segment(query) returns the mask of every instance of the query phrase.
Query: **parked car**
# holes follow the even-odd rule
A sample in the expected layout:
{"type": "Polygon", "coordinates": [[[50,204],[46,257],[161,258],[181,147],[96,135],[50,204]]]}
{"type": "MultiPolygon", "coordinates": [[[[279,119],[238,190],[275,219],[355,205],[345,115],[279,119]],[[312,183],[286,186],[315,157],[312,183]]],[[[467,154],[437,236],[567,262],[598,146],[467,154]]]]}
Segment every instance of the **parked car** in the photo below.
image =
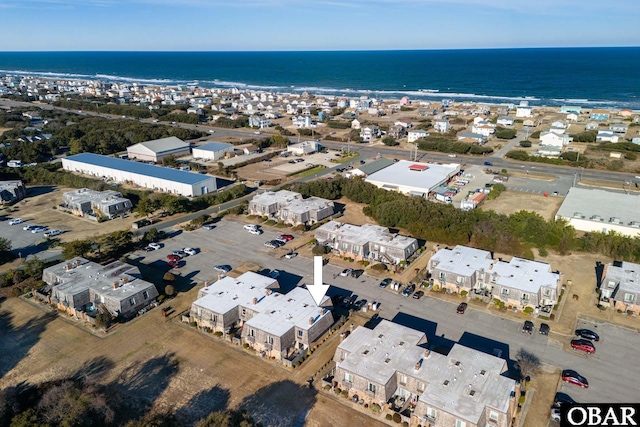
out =
{"type": "Polygon", "coordinates": [[[575,340],[571,340],[570,344],[573,349],[576,350],[582,351],[588,354],[592,354],[596,352],[596,351],[595,347],[591,341],[584,339],[573,339],[575,340]]]}
{"type": "Polygon", "coordinates": [[[340,276],[345,277],[350,276],[353,271],[353,269],[349,268],[345,269],[340,273],[340,276]]]}
{"type": "Polygon", "coordinates": [[[161,249],[162,245],[163,244],[153,242],[148,244],[148,247],[152,249],[152,250],[156,250],[161,249]]]}
{"type": "Polygon", "coordinates": [[[253,235],[259,235],[263,234],[263,231],[260,229],[255,228],[253,229],[248,230],[249,233],[253,235]]]}
{"type": "Polygon", "coordinates": [[[173,269],[181,268],[185,263],[183,261],[179,260],[175,261],[168,261],[168,263],[167,264],[173,269]]]}
{"type": "Polygon", "coordinates": [[[531,334],[533,333],[534,325],[532,321],[526,320],[523,325],[522,330],[523,333],[527,333],[531,334]]]}
{"type": "Polygon", "coordinates": [[[9,225],[15,225],[23,223],[25,221],[21,218],[14,218],[9,221],[9,225]]]}
{"type": "Polygon", "coordinates": [[[574,399],[569,396],[568,394],[560,392],[557,392],[554,398],[554,402],[552,406],[552,407],[556,408],[560,408],[562,404],[572,404],[576,403],[574,399]]]}
{"type": "Polygon", "coordinates": [[[182,249],[186,254],[191,255],[195,255],[198,253],[198,249],[187,247],[182,249]]]}
{"type": "Polygon", "coordinates": [[[177,262],[177,261],[181,260],[181,257],[177,255],[173,254],[168,254],[167,257],[168,260],[171,261],[177,262]]]}
{"type": "Polygon", "coordinates": [[[62,234],[62,230],[56,229],[52,230],[50,230],[44,233],[44,237],[48,238],[56,236],[62,234]]]}
{"type": "Polygon", "coordinates": [[[294,236],[286,234],[283,234],[279,236],[278,239],[282,239],[288,242],[294,239],[294,236]]]}
{"type": "Polygon", "coordinates": [[[40,233],[46,231],[48,227],[44,226],[36,226],[36,227],[31,229],[31,233],[40,233]]]}
{"type": "Polygon", "coordinates": [[[597,342],[599,341],[599,335],[593,331],[588,329],[579,329],[575,330],[575,335],[580,337],[586,339],[597,342]]]}
{"type": "Polygon", "coordinates": [[[492,166],[492,163],[488,161],[485,161],[484,164],[486,166],[492,166]]]}
{"type": "Polygon", "coordinates": [[[171,253],[181,258],[188,256],[187,253],[182,250],[175,250],[171,253]]]}
{"type": "Polygon", "coordinates": [[[364,272],[364,270],[362,269],[354,269],[351,273],[351,277],[355,278],[359,278],[364,272]]]}
{"type": "Polygon", "coordinates": [[[32,225],[27,225],[23,227],[23,230],[26,231],[30,231],[35,228],[37,227],[41,227],[39,225],[31,224],[32,225]]]}
{"type": "Polygon", "coordinates": [[[292,252],[288,253],[284,256],[286,259],[290,259],[294,258],[299,254],[296,252],[292,252]]]}
{"type": "Polygon", "coordinates": [[[463,302],[459,304],[456,310],[457,313],[460,314],[464,314],[466,310],[468,305],[466,302],[463,302]]]}
{"type": "Polygon", "coordinates": [[[551,410],[551,414],[550,416],[551,420],[559,422],[561,421],[561,412],[560,408],[552,408],[551,410]]]}
{"type": "Polygon", "coordinates": [[[410,284],[402,291],[402,295],[406,297],[407,297],[413,293],[415,289],[415,284],[410,284]]]}
{"type": "Polygon", "coordinates": [[[232,267],[228,265],[217,265],[213,267],[214,270],[221,273],[227,273],[232,270],[232,267]]]}
{"type": "Polygon", "coordinates": [[[361,299],[354,303],[353,306],[354,310],[360,310],[361,308],[367,304],[367,300],[365,299],[361,299]]]}
{"type": "Polygon", "coordinates": [[[550,327],[548,324],[544,323],[543,322],[540,326],[539,330],[539,334],[545,335],[549,336],[548,335],[550,331],[550,327]]]}
{"type": "Polygon", "coordinates": [[[257,229],[258,227],[257,225],[253,224],[246,224],[242,227],[246,230],[250,230],[257,229]]]}
{"type": "Polygon", "coordinates": [[[587,379],[579,374],[573,370],[562,370],[562,380],[568,383],[577,385],[584,388],[588,388],[589,386],[587,379]]]}
{"type": "Polygon", "coordinates": [[[379,287],[384,288],[386,288],[390,283],[391,285],[392,280],[391,278],[385,278],[380,282],[379,287]]]}
{"type": "Polygon", "coordinates": [[[272,240],[271,243],[277,248],[284,246],[285,242],[281,241],[277,240],[272,240]]]}
{"type": "Polygon", "coordinates": [[[419,300],[423,295],[424,297],[424,291],[420,290],[418,291],[417,291],[413,294],[413,298],[419,300]]]}
{"type": "Polygon", "coordinates": [[[206,230],[213,230],[215,227],[216,226],[211,224],[207,224],[202,227],[206,230]]]}
{"type": "Polygon", "coordinates": [[[273,278],[274,279],[278,278],[280,275],[280,271],[278,270],[273,270],[269,273],[269,277],[273,278]]]}
{"type": "Polygon", "coordinates": [[[264,245],[265,247],[273,249],[277,247],[277,246],[272,243],[274,241],[268,241],[264,243],[264,245]]]}

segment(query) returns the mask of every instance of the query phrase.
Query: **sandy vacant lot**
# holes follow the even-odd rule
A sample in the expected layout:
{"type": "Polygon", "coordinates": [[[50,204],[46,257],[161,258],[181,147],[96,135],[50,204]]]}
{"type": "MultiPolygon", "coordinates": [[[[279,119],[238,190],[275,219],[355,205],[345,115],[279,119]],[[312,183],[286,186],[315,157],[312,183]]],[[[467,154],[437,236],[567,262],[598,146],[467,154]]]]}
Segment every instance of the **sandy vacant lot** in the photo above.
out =
{"type": "Polygon", "coordinates": [[[546,219],[552,219],[562,203],[564,197],[553,196],[545,197],[542,195],[506,190],[497,199],[485,201],[480,208],[486,211],[491,210],[501,214],[509,215],[522,210],[533,211],[538,213],[546,219]]]}

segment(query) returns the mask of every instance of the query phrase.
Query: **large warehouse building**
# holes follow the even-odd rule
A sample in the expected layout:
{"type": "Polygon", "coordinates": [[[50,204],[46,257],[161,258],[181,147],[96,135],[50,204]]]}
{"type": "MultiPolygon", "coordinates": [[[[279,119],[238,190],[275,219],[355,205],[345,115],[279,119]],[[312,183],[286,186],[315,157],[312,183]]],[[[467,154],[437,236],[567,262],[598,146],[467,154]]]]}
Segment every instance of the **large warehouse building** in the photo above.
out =
{"type": "Polygon", "coordinates": [[[452,178],[460,173],[460,164],[447,164],[423,163],[400,160],[368,176],[365,181],[373,184],[380,188],[400,192],[404,194],[425,197],[430,193],[434,191],[440,186],[449,182],[452,178]]]}
{"type": "Polygon", "coordinates": [[[165,138],[138,143],[127,148],[127,155],[129,159],[135,159],[145,161],[160,162],[165,158],[169,156],[179,157],[189,155],[190,153],[190,145],[187,143],[176,137],[169,137],[165,138]]]}
{"type": "Polygon", "coordinates": [[[234,152],[234,147],[232,144],[220,142],[213,142],[197,147],[193,147],[192,153],[194,158],[199,159],[208,160],[212,160],[216,161],[225,157],[228,153],[232,156],[234,152]]]}
{"type": "Polygon", "coordinates": [[[593,231],[606,233],[613,231],[629,236],[635,236],[640,235],[640,196],[595,189],[574,188],[570,189],[566,197],[556,215],[556,219],[564,218],[577,230],[588,232],[593,231]]]}
{"type": "Polygon", "coordinates": [[[216,179],[211,176],[182,171],[170,168],[158,166],[89,153],[82,153],[62,159],[63,168],[68,171],[109,179],[121,183],[127,182],[142,187],[189,197],[199,196],[216,190],[216,179]]]}

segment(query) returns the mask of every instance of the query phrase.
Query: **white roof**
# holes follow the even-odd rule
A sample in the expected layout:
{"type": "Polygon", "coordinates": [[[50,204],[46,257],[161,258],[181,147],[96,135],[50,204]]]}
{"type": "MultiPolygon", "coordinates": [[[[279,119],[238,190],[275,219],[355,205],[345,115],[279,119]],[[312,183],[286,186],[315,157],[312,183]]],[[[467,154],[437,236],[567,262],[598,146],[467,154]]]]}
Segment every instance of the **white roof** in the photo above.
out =
{"type": "Polygon", "coordinates": [[[403,249],[418,241],[414,238],[390,233],[386,227],[372,224],[364,224],[361,226],[333,221],[329,221],[317,229],[341,236],[343,240],[356,244],[363,245],[369,242],[380,244],[389,247],[395,247],[403,249]]]}
{"type": "Polygon", "coordinates": [[[588,189],[572,187],[569,191],[556,215],[556,218],[560,217],[568,219],[584,216],[583,221],[591,221],[601,223],[603,228],[607,228],[613,219],[619,219],[622,226],[635,226],[636,231],[640,222],[640,212],[638,208],[640,205],[640,196],[632,194],[626,194],[597,189],[588,189]]]}
{"type": "MultiPolygon", "coordinates": [[[[286,294],[274,293],[260,301],[255,308],[259,313],[254,316],[245,323],[245,327],[252,327],[266,332],[275,336],[281,337],[295,326],[300,329],[307,330],[320,319],[325,316],[330,316],[331,314],[329,310],[321,308],[315,303],[313,298],[307,289],[301,287],[297,287],[286,294]],[[314,319],[312,324],[310,319],[314,319]]],[[[325,296],[321,304],[327,301],[329,297],[325,296]]]]}
{"type": "Polygon", "coordinates": [[[496,282],[498,285],[533,293],[537,293],[541,287],[548,287],[557,288],[560,277],[559,274],[551,272],[550,264],[514,257],[509,263],[499,261],[494,264],[493,271],[497,276],[496,282]]]}
{"type": "Polygon", "coordinates": [[[301,214],[310,211],[323,209],[329,206],[333,206],[333,202],[329,200],[315,197],[310,197],[306,199],[296,199],[287,204],[283,209],[290,212],[301,214]]]}
{"type": "Polygon", "coordinates": [[[287,190],[281,190],[276,192],[268,191],[254,196],[251,201],[263,205],[270,205],[275,203],[284,204],[289,203],[297,199],[302,199],[302,195],[299,193],[287,190]]]}
{"type": "Polygon", "coordinates": [[[135,144],[127,148],[127,152],[140,152],[156,154],[179,150],[189,148],[189,144],[176,137],[170,137],[148,141],[135,144]]]}
{"type": "Polygon", "coordinates": [[[431,191],[451,177],[460,171],[460,164],[447,164],[427,163],[413,162],[401,160],[385,168],[368,176],[365,180],[378,186],[397,186],[409,191],[420,191],[426,193],[431,191]],[[427,166],[425,170],[419,171],[409,169],[413,165],[427,166]]]}
{"type": "Polygon", "coordinates": [[[491,264],[493,263],[490,252],[474,248],[459,245],[452,249],[439,249],[431,258],[430,263],[438,262],[437,269],[442,271],[454,273],[463,276],[470,277],[477,271],[481,269],[488,271],[491,264]]]}
{"type": "Polygon", "coordinates": [[[640,265],[638,264],[627,262],[622,262],[620,268],[612,264],[607,264],[606,275],[603,283],[606,287],[606,283],[611,280],[619,283],[619,288],[618,292],[627,292],[640,293],[640,265]]]}
{"type": "Polygon", "coordinates": [[[250,308],[256,310],[257,305],[267,296],[267,289],[273,289],[279,287],[277,280],[252,272],[247,272],[236,278],[226,276],[210,285],[200,290],[201,297],[192,304],[214,312],[224,314],[239,306],[250,308]],[[254,297],[258,301],[254,305],[254,297]]]}

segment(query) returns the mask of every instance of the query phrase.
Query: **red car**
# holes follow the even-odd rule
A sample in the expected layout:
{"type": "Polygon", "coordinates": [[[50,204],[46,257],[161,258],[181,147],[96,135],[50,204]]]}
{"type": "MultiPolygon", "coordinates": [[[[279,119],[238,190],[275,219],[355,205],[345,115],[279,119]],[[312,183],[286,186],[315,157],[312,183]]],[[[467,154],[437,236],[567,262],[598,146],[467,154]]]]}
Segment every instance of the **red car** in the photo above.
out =
{"type": "Polygon", "coordinates": [[[279,239],[286,240],[284,241],[288,242],[294,239],[294,236],[285,234],[283,234],[279,236],[279,239]]]}
{"type": "Polygon", "coordinates": [[[167,259],[172,262],[176,262],[181,260],[182,258],[178,255],[173,254],[169,254],[168,256],[167,254],[167,259]]]}
{"type": "Polygon", "coordinates": [[[172,269],[176,269],[181,268],[184,264],[183,262],[177,261],[169,261],[168,264],[172,269]]]}
{"type": "Polygon", "coordinates": [[[588,388],[589,386],[587,379],[579,374],[575,371],[571,370],[562,370],[562,380],[565,382],[577,385],[584,388],[588,388]]]}
{"type": "Polygon", "coordinates": [[[570,344],[573,349],[582,351],[588,354],[592,354],[596,351],[595,347],[591,342],[591,341],[584,339],[574,339],[573,341],[572,339],[570,344]]]}

